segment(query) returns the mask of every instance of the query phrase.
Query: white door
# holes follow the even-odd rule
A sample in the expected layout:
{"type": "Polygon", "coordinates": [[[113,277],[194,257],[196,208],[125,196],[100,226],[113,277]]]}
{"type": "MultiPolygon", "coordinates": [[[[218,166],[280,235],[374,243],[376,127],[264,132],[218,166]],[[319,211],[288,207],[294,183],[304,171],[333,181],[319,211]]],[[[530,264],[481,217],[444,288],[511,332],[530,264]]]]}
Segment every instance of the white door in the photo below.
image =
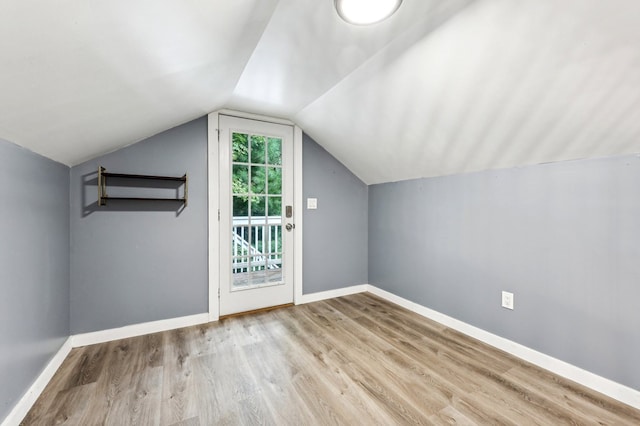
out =
{"type": "Polygon", "coordinates": [[[293,126],[220,115],[219,120],[220,246],[220,315],[225,315],[292,303],[294,295],[293,278],[293,187],[293,126]]]}

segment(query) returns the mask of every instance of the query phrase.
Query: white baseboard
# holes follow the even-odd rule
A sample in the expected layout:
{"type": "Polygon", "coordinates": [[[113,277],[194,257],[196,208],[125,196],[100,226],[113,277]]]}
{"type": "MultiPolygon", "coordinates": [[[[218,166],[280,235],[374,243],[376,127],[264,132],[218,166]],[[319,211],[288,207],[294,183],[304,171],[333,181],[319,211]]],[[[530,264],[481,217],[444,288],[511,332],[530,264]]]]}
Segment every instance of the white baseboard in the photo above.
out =
{"type": "Polygon", "coordinates": [[[209,313],[203,313],[194,315],[131,325],[118,328],[80,334],[70,336],[73,348],[84,346],[143,335],[153,333],[201,324],[209,322],[209,313]]]}
{"type": "Polygon", "coordinates": [[[69,353],[72,348],[72,343],[71,338],[67,338],[61,347],[49,362],[27,391],[13,408],[9,414],[2,423],[2,426],[13,426],[17,425],[22,421],[38,398],[69,353]]]}
{"type": "Polygon", "coordinates": [[[371,293],[405,308],[479,340],[533,364],[629,405],[640,410],[640,391],[633,389],[570,364],[507,339],[501,337],[428,308],[368,284],[367,290],[371,293]]]}
{"type": "Polygon", "coordinates": [[[302,295],[301,300],[296,304],[303,304],[310,303],[333,298],[345,296],[353,294],[360,293],[368,291],[369,285],[367,284],[360,284],[362,285],[357,285],[338,289],[325,291],[302,295]]]}

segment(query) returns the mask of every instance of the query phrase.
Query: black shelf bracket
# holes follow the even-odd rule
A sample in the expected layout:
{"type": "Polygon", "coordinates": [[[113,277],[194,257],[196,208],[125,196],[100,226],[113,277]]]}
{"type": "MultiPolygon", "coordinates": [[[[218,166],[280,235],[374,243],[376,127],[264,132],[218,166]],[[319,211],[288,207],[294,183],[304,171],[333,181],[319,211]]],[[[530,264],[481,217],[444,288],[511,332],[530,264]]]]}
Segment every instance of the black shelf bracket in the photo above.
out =
{"type": "Polygon", "coordinates": [[[186,173],[181,177],[168,176],[146,175],[135,174],[115,173],[107,172],[104,167],[98,166],[98,206],[106,206],[108,200],[127,201],[163,201],[183,203],[186,208],[188,201],[188,177],[186,173]],[[125,179],[136,180],[159,181],[163,181],[182,182],[184,186],[183,198],[165,198],[143,197],[109,197],[107,191],[108,179],[125,179]]]}

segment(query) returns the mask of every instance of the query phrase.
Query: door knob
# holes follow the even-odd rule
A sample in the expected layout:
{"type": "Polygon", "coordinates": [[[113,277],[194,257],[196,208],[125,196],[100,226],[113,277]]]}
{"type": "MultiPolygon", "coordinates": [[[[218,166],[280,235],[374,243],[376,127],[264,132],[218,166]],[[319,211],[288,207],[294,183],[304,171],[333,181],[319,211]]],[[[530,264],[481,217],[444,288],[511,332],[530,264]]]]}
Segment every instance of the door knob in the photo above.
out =
{"type": "Polygon", "coordinates": [[[285,227],[287,231],[292,231],[290,230],[295,229],[295,225],[290,223],[287,223],[285,226],[285,227]]]}

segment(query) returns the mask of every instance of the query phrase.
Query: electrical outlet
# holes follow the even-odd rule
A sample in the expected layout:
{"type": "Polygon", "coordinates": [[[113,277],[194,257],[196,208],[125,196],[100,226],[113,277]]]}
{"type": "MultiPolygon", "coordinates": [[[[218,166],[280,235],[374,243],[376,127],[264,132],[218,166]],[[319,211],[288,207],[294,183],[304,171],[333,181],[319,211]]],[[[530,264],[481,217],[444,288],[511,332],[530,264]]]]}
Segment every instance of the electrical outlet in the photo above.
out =
{"type": "Polygon", "coordinates": [[[317,198],[307,198],[307,209],[317,209],[317,198]]]}
{"type": "Polygon", "coordinates": [[[509,292],[503,291],[502,292],[502,307],[512,310],[514,309],[514,294],[509,292]]]}

